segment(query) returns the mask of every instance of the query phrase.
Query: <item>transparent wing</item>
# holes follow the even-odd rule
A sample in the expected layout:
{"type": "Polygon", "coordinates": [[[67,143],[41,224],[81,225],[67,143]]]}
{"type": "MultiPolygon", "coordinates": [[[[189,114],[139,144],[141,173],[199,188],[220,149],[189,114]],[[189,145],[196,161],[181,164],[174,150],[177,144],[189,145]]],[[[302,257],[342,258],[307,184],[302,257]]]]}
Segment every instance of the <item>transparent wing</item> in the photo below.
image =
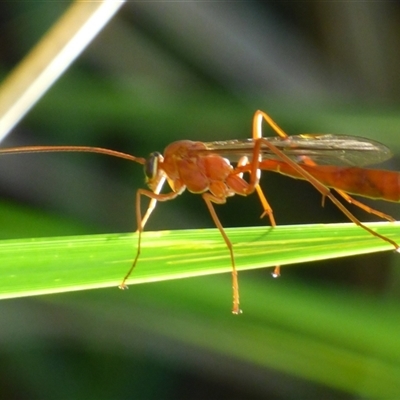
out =
{"type": "MultiPolygon", "coordinates": [[[[391,151],[384,145],[372,140],[360,137],[339,135],[323,134],[303,134],[286,137],[288,138],[274,137],[265,138],[271,143],[300,165],[304,156],[309,157],[319,165],[356,166],[362,167],[368,165],[380,163],[392,157],[391,151]]],[[[232,140],[209,142],[204,143],[206,147],[205,152],[209,152],[216,153],[234,162],[243,156],[252,157],[252,150],[254,147],[254,139],[246,139],[244,140],[232,140]]],[[[263,145],[262,154],[264,159],[279,159],[268,147],[263,145]]]]}

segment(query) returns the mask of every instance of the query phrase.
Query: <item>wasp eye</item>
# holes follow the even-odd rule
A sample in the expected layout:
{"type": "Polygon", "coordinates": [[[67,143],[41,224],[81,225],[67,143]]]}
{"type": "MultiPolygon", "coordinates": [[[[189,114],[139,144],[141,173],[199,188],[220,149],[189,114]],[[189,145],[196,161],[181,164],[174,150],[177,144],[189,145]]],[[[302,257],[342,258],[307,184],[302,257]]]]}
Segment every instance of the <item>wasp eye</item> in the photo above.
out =
{"type": "Polygon", "coordinates": [[[156,178],[158,171],[158,163],[162,156],[159,152],[154,152],[149,155],[149,156],[144,165],[144,169],[146,180],[147,181],[151,181],[156,178]]]}

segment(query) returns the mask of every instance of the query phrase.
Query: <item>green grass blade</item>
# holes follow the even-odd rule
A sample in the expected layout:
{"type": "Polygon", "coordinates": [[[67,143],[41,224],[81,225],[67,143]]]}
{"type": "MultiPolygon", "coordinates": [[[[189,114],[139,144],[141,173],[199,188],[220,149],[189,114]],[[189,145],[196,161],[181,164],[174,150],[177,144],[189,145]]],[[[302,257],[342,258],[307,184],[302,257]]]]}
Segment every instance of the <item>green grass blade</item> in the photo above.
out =
{"type": "MultiPolygon", "coordinates": [[[[0,299],[114,286],[118,285],[129,268],[136,250],[136,234],[103,234],[101,235],[57,237],[14,240],[5,240],[0,243],[0,252],[1,261],[0,299]]],[[[312,225],[281,226],[274,229],[262,227],[240,228],[225,229],[233,244],[238,270],[252,269],[278,265],[283,265],[389,250],[394,247],[384,241],[376,238],[353,224],[337,224],[325,225],[312,225]]],[[[213,274],[231,271],[228,250],[217,229],[209,230],[193,230],[145,232],[143,236],[141,256],[137,267],[128,283],[133,284],[213,274]]],[[[400,243],[400,223],[374,223],[367,226],[400,243]]]]}

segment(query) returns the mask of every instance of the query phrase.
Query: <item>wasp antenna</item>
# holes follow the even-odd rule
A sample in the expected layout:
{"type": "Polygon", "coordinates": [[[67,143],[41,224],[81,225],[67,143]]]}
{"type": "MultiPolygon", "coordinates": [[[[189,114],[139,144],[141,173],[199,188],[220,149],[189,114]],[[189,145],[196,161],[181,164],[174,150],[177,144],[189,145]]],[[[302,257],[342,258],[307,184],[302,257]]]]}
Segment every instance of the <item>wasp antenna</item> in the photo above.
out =
{"type": "Polygon", "coordinates": [[[129,154],[117,151],[104,148],[87,146],[25,146],[21,147],[16,147],[0,149],[0,155],[11,154],[35,153],[44,152],[79,152],[94,153],[106,155],[115,157],[125,159],[136,162],[140,164],[145,164],[145,159],[140,157],[136,157],[129,154]]]}

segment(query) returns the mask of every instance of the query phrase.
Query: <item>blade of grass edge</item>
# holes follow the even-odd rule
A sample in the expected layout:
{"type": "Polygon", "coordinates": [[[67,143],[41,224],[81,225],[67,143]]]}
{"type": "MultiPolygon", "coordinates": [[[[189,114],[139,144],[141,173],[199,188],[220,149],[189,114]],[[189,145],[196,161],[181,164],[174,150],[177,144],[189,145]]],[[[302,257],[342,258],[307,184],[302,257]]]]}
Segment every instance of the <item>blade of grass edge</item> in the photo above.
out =
{"type": "MultiPolygon", "coordinates": [[[[100,235],[55,237],[0,241],[1,272],[0,289],[0,299],[117,286],[130,266],[136,251],[137,238],[136,234],[102,234],[100,235]]],[[[238,270],[252,269],[282,265],[390,250],[392,246],[384,241],[376,238],[353,224],[314,224],[281,226],[272,229],[263,227],[231,228],[226,230],[234,246],[235,257],[238,270]]],[[[221,273],[231,271],[228,250],[217,229],[191,230],[144,232],[141,255],[137,266],[128,283],[133,284],[221,273]]],[[[400,223],[372,223],[367,225],[378,232],[394,240],[400,241],[400,223]]]]}

